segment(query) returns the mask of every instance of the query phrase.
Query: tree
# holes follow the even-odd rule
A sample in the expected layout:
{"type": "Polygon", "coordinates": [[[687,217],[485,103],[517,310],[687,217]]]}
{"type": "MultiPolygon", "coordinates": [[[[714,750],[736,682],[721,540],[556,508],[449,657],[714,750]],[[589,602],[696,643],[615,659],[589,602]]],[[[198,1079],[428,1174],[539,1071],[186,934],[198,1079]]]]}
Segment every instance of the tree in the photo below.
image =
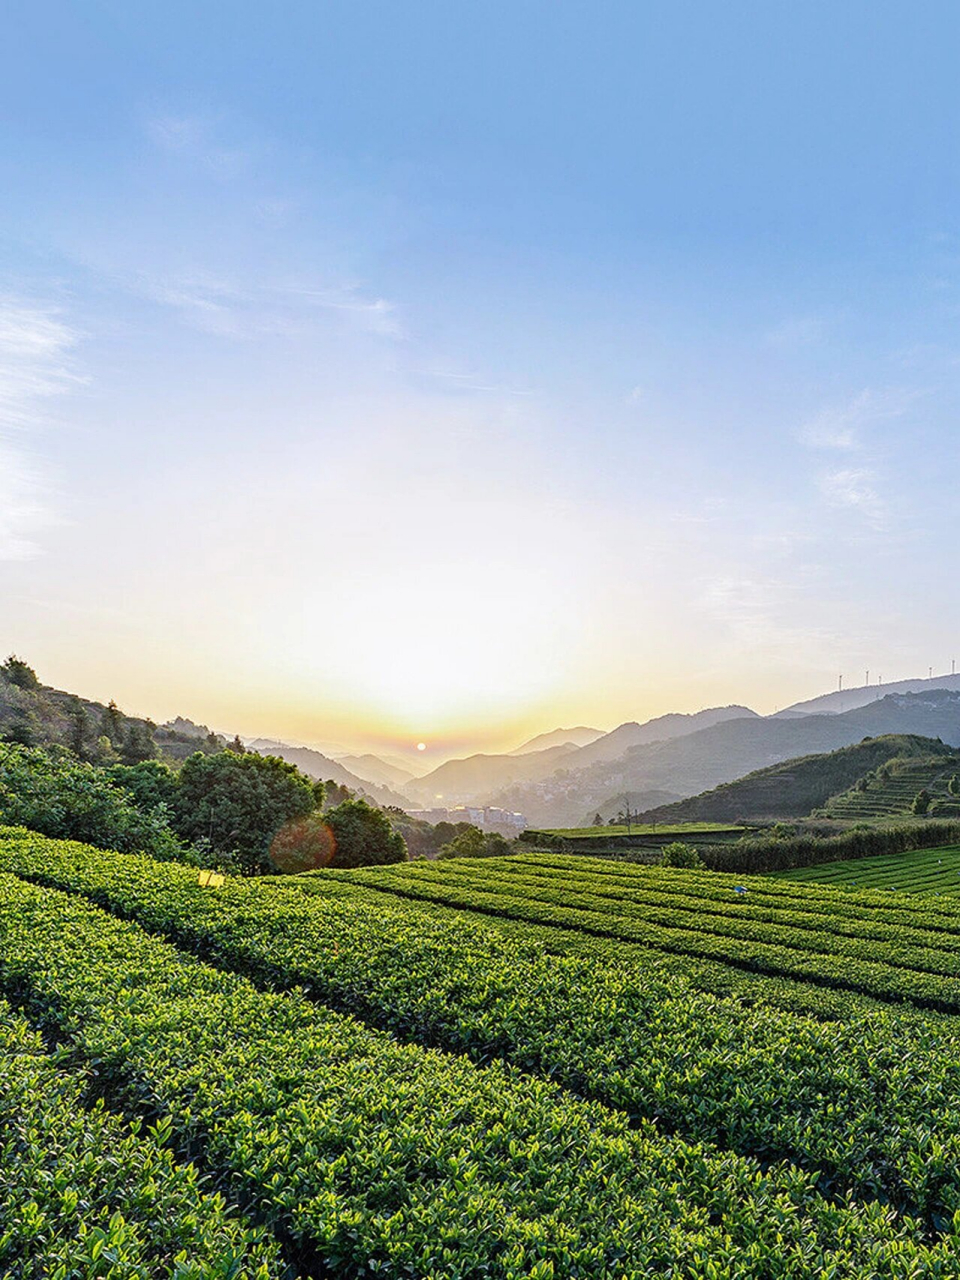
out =
{"type": "Polygon", "coordinates": [[[115,765],[107,771],[111,779],[128,793],[136,807],[144,812],[150,812],[162,807],[168,811],[173,811],[178,785],[177,776],[168,764],[152,758],[132,765],[124,764],[115,765]]]}
{"type": "Polygon", "coordinates": [[[232,742],[228,745],[227,749],[235,754],[240,755],[246,754],[246,748],[238,735],[236,735],[232,742]]]}
{"type": "Polygon", "coordinates": [[[930,807],[931,799],[930,793],[924,788],[919,791],[912,802],[912,812],[917,815],[925,815],[930,807]]]}
{"type": "Polygon", "coordinates": [[[75,697],[71,701],[70,714],[70,748],[77,757],[82,759],[85,753],[84,748],[84,738],[87,722],[87,711],[79,698],[75,697]]]}
{"type": "Polygon", "coordinates": [[[948,782],[948,792],[953,796],[960,796],[960,778],[955,773],[948,782]]]}
{"type": "Polygon", "coordinates": [[[218,857],[233,856],[243,874],[259,874],[270,870],[269,848],[277,832],[285,823],[308,816],[322,803],[323,787],[280,758],[249,753],[239,756],[227,750],[208,755],[200,751],[190,756],[182,766],[174,799],[172,825],[182,838],[191,842],[203,841],[218,857]]]}
{"type": "Polygon", "coordinates": [[[487,857],[508,855],[511,851],[511,846],[507,839],[497,832],[482,833],[476,826],[469,825],[452,840],[445,844],[438,850],[437,858],[442,859],[461,857],[487,857]]]}
{"type": "Polygon", "coordinates": [[[107,737],[112,747],[120,744],[123,739],[123,714],[112,698],[104,710],[101,729],[101,736],[107,737]]]}
{"type": "Polygon", "coordinates": [[[276,833],[270,845],[270,859],[273,866],[279,871],[286,873],[300,873],[329,865],[336,851],[335,836],[320,811],[315,811],[307,816],[284,824],[276,833]]]}
{"type": "Polygon", "coordinates": [[[659,866],[691,869],[702,868],[704,864],[696,848],[681,842],[673,842],[663,847],[659,860],[659,866]]]}
{"type": "Polygon", "coordinates": [[[63,746],[44,749],[0,744],[0,822],[11,825],[22,825],[55,838],[72,839],[123,852],[142,852],[161,859],[181,859],[187,854],[161,817],[139,811],[131,795],[119,788],[104,770],[78,760],[63,746]]]}
{"type": "Polygon", "coordinates": [[[17,656],[11,653],[0,667],[0,670],[9,683],[23,690],[32,691],[38,690],[41,686],[35,671],[30,665],[17,656]]]}
{"type": "Polygon", "coordinates": [[[478,827],[471,825],[466,830],[441,847],[437,856],[441,859],[460,857],[476,857],[483,856],[485,851],[483,834],[478,827]]]}
{"type": "Polygon", "coordinates": [[[403,862],[407,857],[406,844],[401,835],[393,829],[387,816],[361,799],[347,800],[325,812],[324,819],[333,833],[335,844],[335,852],[330,865],[345,868],[403,862]]]}
{"type": "Polygon", "coordinates": [[[125,764],[134,765],[140,762],[153,759],[158,752],[149,729],[145,724],[131,721],[119,751],[121,758],[125,764]]]}
{"type": "Polygon", "coordinates": [[[37,732],[33,719],[23,714],[19,714],[11,722],[3,735],[4,741],[29,747],[37,744],[37,732]]]}
{"type": "Polygon", "coordinates": [[[324,784],[325,795],[328,806],[333,807],[341,804],[354,798],[354,793],[345,785],[339,784],[331,779],[324,784]]]}
{"type": "Polygon", "coordinates": [[[599,812],[596,813],[593,821],[593,825],[598,827],[603,825],[603,820],[599,812]]]}

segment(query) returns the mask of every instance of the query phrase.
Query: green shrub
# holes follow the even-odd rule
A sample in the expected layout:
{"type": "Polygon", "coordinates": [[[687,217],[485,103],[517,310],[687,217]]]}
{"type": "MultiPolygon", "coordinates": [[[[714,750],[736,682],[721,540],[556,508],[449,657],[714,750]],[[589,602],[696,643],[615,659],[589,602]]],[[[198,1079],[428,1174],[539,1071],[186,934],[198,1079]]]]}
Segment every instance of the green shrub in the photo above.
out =
{"type": "Polygon", "coordinates": [[[335,867],[346,868],[406,861],[407,851],[403,837],[393,829],[387,816],[361,799],[346,801],[325,813],[324,818],[334,836],[335,850],[331,863],[335,867]]]}
{"type": "Polygon", "coordinates": [[[912,802],[911,809],[914,814],[921,815],[926,814],[930,807],[931,797],[929,791],[923,787],[917,794],[912,802]]]}
{"type": "Polygon", "coordinates": [[[80,840],[101,847],[125,852],[140,851],[161,859],[182,858],[186,853],[160,813],[142,813],[130,795],[119,787],[106,772],[76,759],[64,748],[41,749],[12,744],[0,744],[0,817],[5,823],[27,827],[50,836],[80,840]]]}
{"type": "Polygon", "coordinates": [[[282,826],[312,813],[322,803],[323,787],[280,758],[222,751],[211,754],[196,752],[186,760],[180,772],[173,802],[172,827],[183,839],[209,848],[216,857],[232,859],[243,874],[259,874],[273,869],[269,857],[270,844],[282,826]]]}
{"type": "Polygon", "coordinates": [[[437,855],[440,858],[505,856],[511,852],[511,845],[501,834],[493,832],[484,833],[474,826],[469,826],[466,830],[441,847],[437,855]]]}
{"type": "Polygon", "coordinates": [[[696,848],[682,842],[672,842],[663,847],[658,860],[658,865],[665,867],[672,867],[693,869],[703,867],[703,862],[696,848]]]}

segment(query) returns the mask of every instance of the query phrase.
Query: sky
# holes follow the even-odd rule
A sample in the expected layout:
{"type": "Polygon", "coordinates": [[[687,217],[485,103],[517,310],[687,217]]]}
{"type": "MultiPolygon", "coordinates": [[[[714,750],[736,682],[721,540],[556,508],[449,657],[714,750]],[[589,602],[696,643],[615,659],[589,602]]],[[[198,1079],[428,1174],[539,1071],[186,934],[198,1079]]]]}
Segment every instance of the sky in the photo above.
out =
{"type": "Polygon", "coordinates": [[[507,748],[556,725],[598,726],[736,701],[765,712],[836,687],[945,671],[960,653],[956,494],[960,465],[959,9],[950,3],[579,2],[249,3],[11,0],[0,60],[0,645],[29,659],[45,681],[162,721],[179,713],[227,731],[387,750],[425,741],[429,755],[507,748]]]}

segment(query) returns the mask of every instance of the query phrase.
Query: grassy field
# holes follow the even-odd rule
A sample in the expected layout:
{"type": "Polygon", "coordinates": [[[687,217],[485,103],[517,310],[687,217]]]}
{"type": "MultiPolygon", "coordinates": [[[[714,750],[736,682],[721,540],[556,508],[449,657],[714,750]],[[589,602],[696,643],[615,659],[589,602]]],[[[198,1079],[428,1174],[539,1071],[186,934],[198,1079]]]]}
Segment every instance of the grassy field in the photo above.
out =
{"type": "Polygon", "coordinates": [[[403,1276],[407,1280],[646,1280],[657,1274],[692,1280],[790,1280],[794,1277],[907,1280],[960,1275],[960,981],[960,908],[928,898],[831,889],[782,880],[641,867],[552,854],[414,864],[201,886],[196,870],[10,830],[0,833],[0,1001],[0,1068],[0,1079],[19,1092],[6,1110],[28,1118],[0,1147],[0,1192],[8,1212],[0,1236],[0,1271],[39,1277],[62,1256],[65,1276],[161,1276],[245,1280],[403,1276]],[[84,1234],[86,1205],[103,1240],[84,1234]],[[143,1186],[163,1196],[154,1213],[143,1186]]]}
{"type": "Polygon", "coordinates": [[[846,860],[771,874],[776,879],[848,889],[883,889],[960,898],[960,845],[944,848],[925,849],[891,855],[846,860]]]}
{"type": "Polygon", "coordinates": [[[632,823],[629,828],[625,824],[594,826],[566,829],[544,829],[543,834],[572,839],[595,839],[602,840],[612,836],[641,835],[654,835],[658,837],[673,836],[679,839],[686,836],[697,835],[738,833],[744,831],[743,827],[733,824],[709,822],[686,822],[671,824],[642,824],[632,823]]]}

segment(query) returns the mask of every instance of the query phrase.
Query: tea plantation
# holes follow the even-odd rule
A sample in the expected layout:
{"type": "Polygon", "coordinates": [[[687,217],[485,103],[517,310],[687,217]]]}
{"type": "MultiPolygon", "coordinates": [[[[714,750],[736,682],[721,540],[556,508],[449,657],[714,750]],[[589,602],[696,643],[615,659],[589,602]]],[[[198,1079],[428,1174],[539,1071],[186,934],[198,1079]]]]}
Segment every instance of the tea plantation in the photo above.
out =
{"type": "Polygon", "coordinates": [[[922,849],[889,856],[878,856],[844,860],[782,872],[773,873],[778,879],[821,884],[844,889],[882,889],[954,898],[960,898],[960,846],[952,846],[945,848],[922,849]]]}
{"type": "Polygon", "coordinates": [[[537,853],[200,885],[196,870],[8,829],[0,831],[0,1182],[0,1273],[14,1277],[252,1277],[597,1278],[956,1277],[960,1263],[960,910],[930,897],[835,890],[786,880],[653,868],[537,853]]]}

